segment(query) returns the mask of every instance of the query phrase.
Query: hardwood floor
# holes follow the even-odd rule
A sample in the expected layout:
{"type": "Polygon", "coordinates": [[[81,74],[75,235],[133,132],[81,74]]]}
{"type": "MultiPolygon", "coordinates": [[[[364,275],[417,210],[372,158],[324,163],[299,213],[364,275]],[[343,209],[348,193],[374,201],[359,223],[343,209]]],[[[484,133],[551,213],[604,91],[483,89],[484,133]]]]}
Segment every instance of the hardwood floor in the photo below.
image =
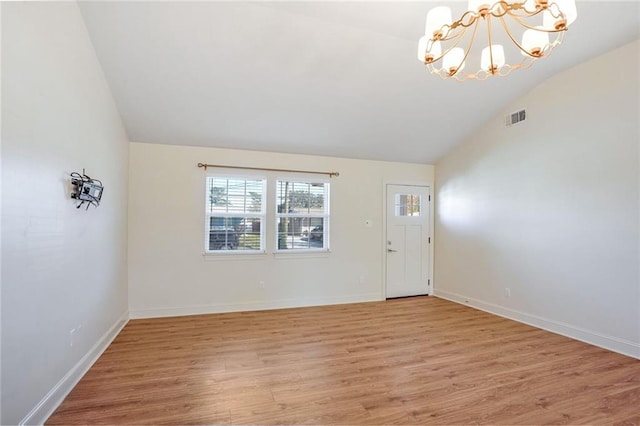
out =
{"type": "Polygon", "coordinates": [[[369,424],[640,424],[640,361],[431,296],[360,304],[131,321],[50,418],[47,424],[369,424]]]}

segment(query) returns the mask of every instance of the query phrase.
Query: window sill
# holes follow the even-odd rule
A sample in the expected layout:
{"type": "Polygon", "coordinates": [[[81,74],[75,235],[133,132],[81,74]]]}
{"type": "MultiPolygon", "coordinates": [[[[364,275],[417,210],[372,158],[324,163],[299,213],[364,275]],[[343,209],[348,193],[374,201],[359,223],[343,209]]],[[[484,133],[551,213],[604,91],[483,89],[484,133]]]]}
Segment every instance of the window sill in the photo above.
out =
{"type": "Polygon", "coordinates": [[[239,251],[221,251],[219,252],[205,252],[202,254],[204,261],[217,261],[240,260],[264,260],[267,256],[266,251],[237,252],[239,251]]]}
{"type": "Polygon", "coordinates": [[[273,253],[274,258],[279,259],[297,259],[320,258],[328,258],[331,252],[327,249],[310,250],[306,249],[298,250],[292,249],[285,251],[278,251],[273,253]]]}

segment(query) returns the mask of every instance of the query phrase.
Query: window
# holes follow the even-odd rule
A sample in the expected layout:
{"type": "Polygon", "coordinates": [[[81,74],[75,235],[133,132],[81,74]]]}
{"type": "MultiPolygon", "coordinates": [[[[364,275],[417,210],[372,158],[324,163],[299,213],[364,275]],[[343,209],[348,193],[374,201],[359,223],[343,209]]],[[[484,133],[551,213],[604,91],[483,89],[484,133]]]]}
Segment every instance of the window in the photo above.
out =
{"type": "Polygon", "coordinates": [[[321,180],[305,180],[304,178],[280,179],[246,176],[215,175],[206,177],[205,220],[205,253],[218,254],[235,253],[239,254],[273,252],[298,252],[327,251],[329,247],[329,182],[321,180]]]}
{"type": "Polygon", "coordinates": [[[395,217],[404,216],[421,216],[420,207],[421,199],[420,195],[404,194],[395,194],[395,217]]]}
{"type": "Polygon", "coordinates": [[[266,180],[258,178],[248,178],[221,176],[208,176],[207,180],[206,219],[206,235],[205,248],[207,252],[231,251],[264,251],[264,234],[265,212],[264,199],[266,180]]]}
{"type": "Polygon", "coordinates": [[[329,183],[320,181],[315,182],[287,180],[277,180],[276,185],[276,202],[277,250],[328,250],[329,206],[329,183]]]}

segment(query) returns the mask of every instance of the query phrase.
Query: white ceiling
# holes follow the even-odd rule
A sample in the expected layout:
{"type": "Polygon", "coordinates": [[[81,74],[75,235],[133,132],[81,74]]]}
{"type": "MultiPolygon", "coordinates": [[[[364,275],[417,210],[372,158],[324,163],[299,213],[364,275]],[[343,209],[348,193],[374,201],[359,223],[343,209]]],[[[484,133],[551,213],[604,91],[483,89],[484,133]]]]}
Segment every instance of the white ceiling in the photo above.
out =
{"type": "Polygon", "coordinates": [[[82,2],[80,8],[131,140],[141,142],[209,146],[433,164],[475,129],[521,95],[555,73],[638,38],[640,25],[640,2],[578,2],[578,18],[552,56],[533,65],[532,69],[481,82],[444,81],[427,73],[416,58],[417,40],[423,34],[426,12],[435,5],[445,3],[460,13],[466,4],[459,2],[325,2],[321,1],[227,2],[82,2]]]}

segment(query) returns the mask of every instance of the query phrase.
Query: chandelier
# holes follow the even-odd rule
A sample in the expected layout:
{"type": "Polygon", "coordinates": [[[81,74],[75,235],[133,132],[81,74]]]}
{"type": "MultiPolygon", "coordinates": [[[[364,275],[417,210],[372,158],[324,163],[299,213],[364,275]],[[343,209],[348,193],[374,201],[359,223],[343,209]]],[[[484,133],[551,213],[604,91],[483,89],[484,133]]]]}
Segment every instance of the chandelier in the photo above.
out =
{"type": "Polygon", "coordinates": [[[486,0],[469,0],[468,8],[457,21],[452,21],[451,8],[444,6],[437,6],[429,11],[426,19],[425,34],[418,42],[418,60],[425,64],[430,73],[437,74],[443,79],[454,78],[460,81],[471,79],[483,80],[491,76],[504,76],[517,69],[527,69],[538,59],[549,56],[552,50],[561,43],[565,32],[577,16],[575,0],[545,0],[499,1],[491,4],[486,0]],[[478,48],[474,49],[474,43],[480,36],[488,42],[479,55],[478,48]],[[469,58],[479,62],[480,67],[471,71],[465,70],[469,58]],[[508,55],[512,61],[507,63],[508,55]],[[509,50],[510,57],[505,50],[509,50]]]}

